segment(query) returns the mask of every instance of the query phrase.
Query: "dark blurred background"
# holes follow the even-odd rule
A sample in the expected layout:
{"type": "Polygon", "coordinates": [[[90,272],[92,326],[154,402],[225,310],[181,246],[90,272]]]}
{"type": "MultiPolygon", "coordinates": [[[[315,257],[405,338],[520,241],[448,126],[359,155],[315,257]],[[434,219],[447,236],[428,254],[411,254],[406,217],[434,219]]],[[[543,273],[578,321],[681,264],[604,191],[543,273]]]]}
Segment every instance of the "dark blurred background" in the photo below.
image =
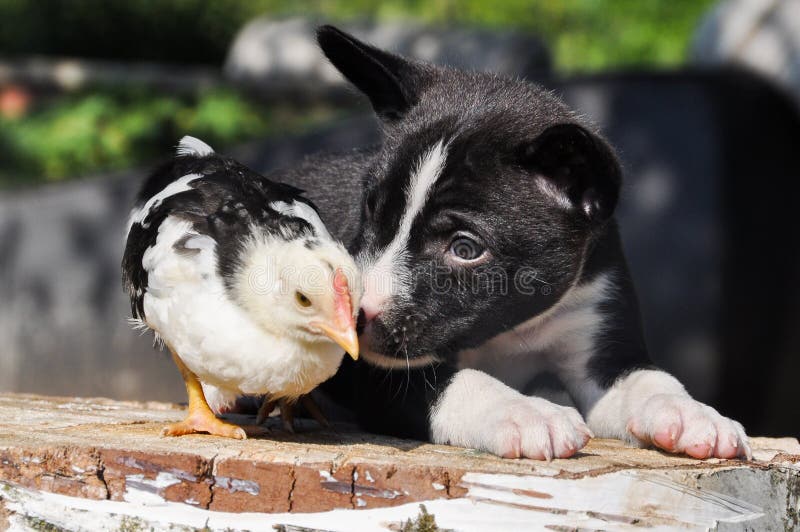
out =
{"type": "Polygon", "coordinates": [[[0,0],[0,390],[152,400],[184,400],[183,386],[171,361],[127,326],[128,305],[119,280],[125,221],[138,183],[157,160],[170,156],[179,137],[192,133],[261,171],[291,164],[312,151],[346,149],[374,142],[377,136],[366,105],[325,62],[315,46],[313,32],[317,22],[335,23],[378,45],[422,59],[531,79],[549,86],[603,129],[620,152],[627,179],[618,218],[639,291],[650,350],[658,364],[677,375],[694,395],[744,423],[751,434],[800,436],[797,383],[800,373],[800,250],[796,206],[800,185],[800,0],[547,0],[394,0],[390,1],[184,0],[72,1],[0,0]]]}

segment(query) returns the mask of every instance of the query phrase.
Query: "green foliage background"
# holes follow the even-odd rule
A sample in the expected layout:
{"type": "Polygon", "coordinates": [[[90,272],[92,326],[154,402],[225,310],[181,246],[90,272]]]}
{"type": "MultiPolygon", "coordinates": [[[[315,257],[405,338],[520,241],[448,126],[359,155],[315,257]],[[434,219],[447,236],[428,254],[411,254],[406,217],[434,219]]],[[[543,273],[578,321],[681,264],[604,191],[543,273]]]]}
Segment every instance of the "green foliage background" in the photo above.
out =
{"type": "MultiPolygon", "coordinates": [[[[669,67],[683,63],[693,30],[714,0],[385,0],[381,2],[361,0],[0,0],[0,55],[10,57],[36,54],[139,61],[220,65],[236,32],[251,18],[264,14],[279,16],[302,15],[326,22],[357,20],[418,20],[441,26],[455,25],[531,33],[542,37],[550,46],[556,70],[561,73],[588,72],[614,68],[669,67]]],[[[241,140],[301,129],[333,115],[330,110],[316,109],[311,112],[255,102],[231,89],[184,95],[161,94],[151,90],[96,87],[88,91],[46,99],[21,119],[0,119],[0,185],[60,180],[89,172],[130,167],[162,155],[182,135],[190,132],[222,147],[241,140]]]]}
{"type": "Polygon", "coordinates": [[[277,16],[304,15],[323,21],[416,19],[443,26],[460,25],[529,32],[543,36],[553,50],[556,66],[560,71],[589,70],[626,66],[676,65],[683,61],[689,39],[699,19],[715,1],[711,0],[334,0],[80,0],[58,1],[32,0],[0,0],[0,49],[4,54],[37,53],[120,59],[131,59],[220,64],[233,35],[248,20],[263,13],[277,16]]]}
{"type": "Polygon", "coordinates": [[[301,111],[287,106],[268,106],[248,99],[232,89],[205,90],[194,95],[169,95],[141,88],[126,89],[97,87],[92,90],[61,96],[19,119],[0,119],[0,185],[12,186],[47,181],[58,181],[90,172],[125,169],[164,157],[171,153],[179,138],[190,133],[218,148],[277,132],[292,134],[336,116],[336,111],[327,107],[309,106],[301,111]]]}

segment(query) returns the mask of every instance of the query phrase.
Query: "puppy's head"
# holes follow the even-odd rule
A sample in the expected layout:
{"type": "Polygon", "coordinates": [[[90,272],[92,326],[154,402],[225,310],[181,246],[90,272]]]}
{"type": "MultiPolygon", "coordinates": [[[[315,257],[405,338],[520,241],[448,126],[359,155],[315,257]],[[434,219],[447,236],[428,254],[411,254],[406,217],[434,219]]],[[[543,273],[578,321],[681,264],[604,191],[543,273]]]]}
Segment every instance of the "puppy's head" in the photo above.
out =
{"type": "Polygon", "coordinates": [[[366,178],[361,233],[354,246],[365,276],[362,347],[365,359],[384,366],[422,365],[476,345],[554,306],[578,278],[589,243],[613,213],[619,193],[620,168],[609,146],[551,93],[529,83],[448,69],[412,61],[374,48],[328,25],[318,31],[318,40],[326,56],[369,99],[383,126],[383,146],[366,178]]]}

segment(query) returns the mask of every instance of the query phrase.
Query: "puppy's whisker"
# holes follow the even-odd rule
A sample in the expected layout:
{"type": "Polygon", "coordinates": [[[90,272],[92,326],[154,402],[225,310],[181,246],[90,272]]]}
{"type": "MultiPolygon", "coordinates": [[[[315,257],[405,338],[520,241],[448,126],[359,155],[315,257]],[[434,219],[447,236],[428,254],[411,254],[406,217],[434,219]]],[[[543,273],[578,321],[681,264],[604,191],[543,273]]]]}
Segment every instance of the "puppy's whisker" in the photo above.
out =
{"type": "Polygon", "coordinates": [[[410,368],[410,359],[408,355],[407,349],[405,349],[404,352],[406,360],[407,372],[406,383],[403,400],[405,401],[407,397],[408,392],[411,379],[410,368]]]}
{"type": "MultiPolygon", "coordinates": [[[[427,367],[423,369],[423,378],[426,385],[427,386],[435,393],[436,389],[434,385],[430,383],[430,382],[427,378],[427,367]]],[[[435,378],[435,369],[434,371],[434,380],[435,378]]]]}
{"type": "Polygon", "coordinates": [[[533,348],[530,345],[526,340],[523,335],[522,335],[514,328],[509,326],[509,324],[505,322],[501,322],[502,327],[503,327],[507,330],[511,331],[518,339],[523,347],[529,352],[534,352],[533,348]]]}

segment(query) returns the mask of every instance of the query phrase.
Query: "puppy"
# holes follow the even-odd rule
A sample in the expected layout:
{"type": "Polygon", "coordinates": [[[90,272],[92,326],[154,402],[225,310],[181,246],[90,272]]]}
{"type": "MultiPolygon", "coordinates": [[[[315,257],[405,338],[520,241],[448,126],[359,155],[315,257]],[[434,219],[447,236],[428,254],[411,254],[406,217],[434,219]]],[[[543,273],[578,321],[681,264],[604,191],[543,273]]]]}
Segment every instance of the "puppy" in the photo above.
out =
{"type": "Polygon", "coordinates": [[[365,277],[360,324],[363,362],[346,364],[325,388],[332,399],[351,409],[365,429],[484,450],[501,456],[546,459],[572,456],[593,434],[701,458],[751,456],[743,426],[693,399],[675,378],[651,365],[644,341],[636,299],[613,215],[621,186],[621,167],[607,140],[552,94],[532,83],[416,62],[372,47],[330,26],[318,30],[318,41],[327,58],[369,100],[380,121],[383,142],[379,147],[336,156],[310,157],[290,174],[293,184],[308,189],[338,237],[350,239],[365,277]],[[565,398],[575,409],[527,394],[541,382],[556,382],[566,393],[565,398]]]}

